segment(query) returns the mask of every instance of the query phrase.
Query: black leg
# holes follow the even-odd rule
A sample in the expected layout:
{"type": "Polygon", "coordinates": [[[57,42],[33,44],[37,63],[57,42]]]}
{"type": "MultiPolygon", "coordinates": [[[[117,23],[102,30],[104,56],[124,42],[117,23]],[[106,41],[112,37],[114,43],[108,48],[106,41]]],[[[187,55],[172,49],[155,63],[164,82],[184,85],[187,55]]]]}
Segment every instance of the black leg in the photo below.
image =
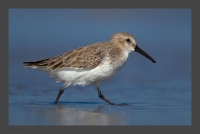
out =
{"type": "Polygon", "coordinates": [[[103,96],[103,94],[102,94],[100,89],[98,85],[96,85],[98,92],[99,97],[103,100],[107,102],[112,105],[116,105],[115,104],[103,96]]]}
{"type": "Polygon", "coordinates": [[[55,104],[57,104],[60,97],[64,91],[66,87],[67,87],[71,84],[67,83],[65,86],[60,89],[56,99],[54,103],[55,104]]]}
{"type": "Polygon", "coordinates": [[[64,91],[65,90],[60,89],[60,90],[54,103],[54,104],[58,104],[57,103],[60,97],[64,91]]]}

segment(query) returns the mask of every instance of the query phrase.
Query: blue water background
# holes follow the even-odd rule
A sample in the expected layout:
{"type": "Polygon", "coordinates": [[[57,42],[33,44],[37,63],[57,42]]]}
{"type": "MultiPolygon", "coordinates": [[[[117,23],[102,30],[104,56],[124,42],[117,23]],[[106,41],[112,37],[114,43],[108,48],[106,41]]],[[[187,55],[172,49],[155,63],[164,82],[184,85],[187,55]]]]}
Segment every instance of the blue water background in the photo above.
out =
{"type": "Polygon", "coordinates": [[[191,46],[191,9],[9,9],[9,109],[9,125],[191,125],[191,46]],[[127,32],[132,34],[136,39],[137,45],[145,51],[156,60],[155,64],[143,56],[138,53],[134,52],[130,54],[126,64],[116,75],[100,84],[103,95],[118,104],[123,103],[129,104],[129,106],[111,106],[99,98],[97,92],[93,86],[87,86],[83,87],[75,86],[69,86],[65,91],[61,97],[57,106],[53,104],[59,90],[63,85],[63,83],[56,83],[55,80],[44,73],[36,70],[23,68],[23,61],[38,60],[55,56],[61,54],[78,47],[92,44],[98,42],[106,42],[115,32],[127,32]]]}

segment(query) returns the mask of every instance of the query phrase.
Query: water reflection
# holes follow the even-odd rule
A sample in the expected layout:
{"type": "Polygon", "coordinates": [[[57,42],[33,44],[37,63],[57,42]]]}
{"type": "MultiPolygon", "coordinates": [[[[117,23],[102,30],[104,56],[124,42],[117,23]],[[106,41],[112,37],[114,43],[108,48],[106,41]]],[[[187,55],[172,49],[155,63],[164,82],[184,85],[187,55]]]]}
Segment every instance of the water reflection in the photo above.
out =
{"type": "MultiPolygon", "coordinates": [[[[10,104],[17,106],[18,108],[17,113],[23,113],[19,115],[14,117],[15,119],[16,122],[12,122],[14,119],[10,119],[13,120],[8,124],[12,125],[12,123],[16,124],[18,121],[17,125],[120,125],[124,124],[123,118],[124,114],[119,112],[111,113],[113,112],[108,112],[111,107],[113,107],[108,105],[95,107],[94,106],[77,104],[68,104],[67,106],[64,104],[53,105],[43,104],[34,104],[22,103],[18,104],[14,103],[16,104],[10,104]],[[19,106],[22,106],[19,110],[19,106]],[[108,111],[106,112],[103,111],[108,111]]],[[[15,111],[12,111],[13,106],[10,110],[11,113],[15,111]]]]}
{"type": "Polygon", "coordinates": [[[44,117],[46,118],[50,118],[55,124],[59,124],[61,123],[64,125],[110,125],[108,124],[118,125],[122,124],[122,122],[120,116],[116,116],[116,114],[107,114],[100,112],[101,107],[96,108],[98,109],[93,109],[85,110],[87,109],[69,108],[64,108],[63,106],[63,108],[47,110],[44,110],[44,117]],[[45,114],[47,113],[51,112],[50,113],[52,114],[45,114]]]}

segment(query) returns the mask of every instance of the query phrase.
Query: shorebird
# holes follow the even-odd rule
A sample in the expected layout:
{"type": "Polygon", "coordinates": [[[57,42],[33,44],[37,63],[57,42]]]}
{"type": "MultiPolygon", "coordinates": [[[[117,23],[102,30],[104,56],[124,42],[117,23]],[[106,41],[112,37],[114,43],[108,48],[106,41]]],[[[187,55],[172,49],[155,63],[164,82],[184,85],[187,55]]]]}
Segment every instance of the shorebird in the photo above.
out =
{"type": "Polygon", "coordinates": [[[46,73],[60,82],[64,82],[64,86],[59,90],[58,94],[54,103],[57,104],[60,97],[66,88],[71,84],[75,85],[79,85],[83,86],[91,84],[97,88],[98,94],[101,99],[107,102],[113,106],[115,104],[102,95],[100,88],[99,83],[100,82],[112,76],[122,68],[126,62],[128,57],[129,53],[134,51],[139,53],[149,59],[154,63],[156,63],[156,61],[139,47],[136,43],[135,38],[131,34],[124,32],[120,32],[113,35],[108,42],[100,42],[90,45],[77,48],[63,54],[54,57],[41,60],[34,61],[24,62],[24,67],[29,68],[37,69],[46,73]]]}

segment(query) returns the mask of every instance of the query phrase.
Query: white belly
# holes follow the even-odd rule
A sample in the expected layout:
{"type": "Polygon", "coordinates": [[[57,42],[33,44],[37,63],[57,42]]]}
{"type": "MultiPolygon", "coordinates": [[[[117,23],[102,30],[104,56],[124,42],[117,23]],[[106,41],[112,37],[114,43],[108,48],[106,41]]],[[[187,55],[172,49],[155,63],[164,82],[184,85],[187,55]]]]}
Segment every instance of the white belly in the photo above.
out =
{"type": "Polygon", "coordinates": [[[53,71],[42,68],[36,68],[38,69],[45,72],[49,74],[53,77],[58,81],[67,82],[69,82],[74,85],[80,85],[84,86],[85,85],[97,83],[106,79],[110,77],[120,70],[123,66],[126,61],[126,59],[122,61],[115,64],[114,66],[110,64],[109,60],[108,59],[103,61],[100,65],[95,68],[91,69],[74,69],[70,68],[66,69],[58,70],[53,71]]]}

